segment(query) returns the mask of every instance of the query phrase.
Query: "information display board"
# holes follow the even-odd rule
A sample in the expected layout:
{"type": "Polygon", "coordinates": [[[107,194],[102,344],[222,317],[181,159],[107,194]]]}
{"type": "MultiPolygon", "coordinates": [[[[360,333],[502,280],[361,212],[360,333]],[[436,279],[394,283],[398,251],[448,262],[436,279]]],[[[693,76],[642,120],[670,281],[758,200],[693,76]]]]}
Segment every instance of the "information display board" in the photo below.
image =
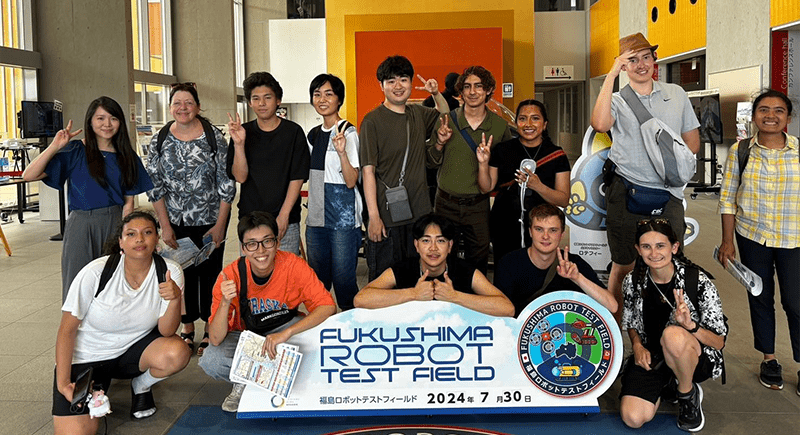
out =
{"type": "Polygon", "coordinates": [[[414,302],[376,310],[356,309],[335,315],[316,327],[292,338],[289,343],[298,346],[304,357],[292,392],[286,400],[257,387],[247,386],[241,400],[237,418],[257,418],[331,416],[527,413],[599,413],[597,398],[612,385],[620,368],[623,348],[620,332],[610,311],[583,293],[561,291],[538,297],[517,318],[495,317],[476,312],[451,303],[438,301],[414,302]]]}

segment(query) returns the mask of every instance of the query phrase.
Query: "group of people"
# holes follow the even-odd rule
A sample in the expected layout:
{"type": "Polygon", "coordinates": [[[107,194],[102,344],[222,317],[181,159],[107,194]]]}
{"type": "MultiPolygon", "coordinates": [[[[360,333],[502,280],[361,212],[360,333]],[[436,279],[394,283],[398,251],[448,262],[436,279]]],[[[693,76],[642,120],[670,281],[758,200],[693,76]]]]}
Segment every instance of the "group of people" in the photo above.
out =
{"type": "MultiPolygon", "coordinates": [[[[680,402],[678,426],[693,432],[704,427],[701,381],[721,376],[727,326],[720,298],[707,273],[683,256],[683,188],[672,188],[659,216],[635,214],[626,207],[630,183],[664,191],[664,182],[649,163],[636,117],[624,99],[613,91],[615,79],[625,70],[633,91],[653,115],[671,126],[694,153],[699,149],[698,122],[683,90],[652,79],[657,47],[638,34],[620,39],[620,53],[605,80],[592,115],[592,126],[614,136],[606,195],[612,266],[608,290],[585,260],[560,246],[566,229],[562,207],[568,204],[570,165],[565,153],[547,136],[547,110],[536,100],[523,100],[516,109],[517,138],[513,138],[508,124],[486,107],[497,85],[490,71],[471,65],[457,78],[447,77],[463,104],[453,109],[434,81],[415,74],[411,62],[403,56],[389,56],[376,70],[385,101],[366,115],[358,129],[338,115],[345,98],[344,83],[334,75],[320,74],[309,85],[309,101],[324,121],[306,135],[300,126],[276,115],[283,94],[279,82],[268,72],[251,73],[243,83],[245,96],[257,119],[247,122],[229,115],[229,141],[201,114],[199,97],[194,83],[175,83],[170,92],[171,121],[151,141],[144,166],[131,146],[121,107],[107,96],[96,99],[87,110],[82,141],[70,123],[26,170],[23,177],[59,188],[69,183],[69,209],[62,260],[64,306],[57,340],[53,411],[56,433],[95,433],[97,420],[72,405],[76,378],[91,366],[96,386],[107,391],[112,378],[132,379],[131,416],[144,419],[156,412],[151,386],[186,367],[194,350],[194,322],[201,318],[206,324],[197,350],[200,367],[213,378],[227,380],[240,331],[250,330],[265,336],[264,352],[274,357],[277,345],[315,326],[340,309],[385,307],[413,300],[443,300],[494,316],[518,316],[536,296],[561,289],[583,292],[620,317],[634,349],[622,374],[621,415],[628,427],[639,427],[653,418],[662,399],[680,402]],[[200,247],[211,241],[219,248],[202,265],[184,268],[155,254],[160,229],[163,242],[172,248],[185,237],[200,247]],[[237,183],[241,184],[237,230],[241,257],[223,268],[222,251],[237,183]],[[308,263],[300,259],[300,192],[307,180],[309,193],[305,238],[308,263]],[[356,281],[357,254],[362,245],[362,225],[366,226],[364,248],[370,283],[359,290],[356,281]],[[436,108],[408,104],[415,77],[430,94],[436,108]],[[146,191],[157,215],[133,211],[133,196],[146,191]],[[438,169],[433,202],[428,187],[426,169],[438,169]],[[495,261],[494,284],[486,278],[491,243],[495,261]]],[[[793,106],[784,95],[771,90],[755,99],[752,112],[760,133],[730,149],[720,201],[723,229],[720,262],[735,258],[734,231],[742,261],[765,280],[762,296],[749,296],[756,348],[764,354],[760,378],[765,387],[782,388],[781,368],[775,359],[774,272],[777,268],[783,305],[788,314],[795,361],[800,362],[800,299],[796,293],[798,229],[797,208],[800,174],[797,138],[783,134],[793,106]],[[788,205],[783,213],[773,212],[776,202],[788,205]]],[[[221,408],[235,412],[245,385],[236,383],[221,408]]]]}

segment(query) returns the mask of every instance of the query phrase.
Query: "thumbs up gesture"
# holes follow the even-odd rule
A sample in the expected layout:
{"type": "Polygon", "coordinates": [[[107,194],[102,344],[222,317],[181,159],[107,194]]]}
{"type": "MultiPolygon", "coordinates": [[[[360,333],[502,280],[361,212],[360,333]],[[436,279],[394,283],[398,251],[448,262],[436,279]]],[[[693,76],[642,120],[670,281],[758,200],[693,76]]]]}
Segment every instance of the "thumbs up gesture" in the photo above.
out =
{"type": "Polygon", "coordinates": [[[165,278],[166,278],[165,282],[159,283],[159,294],[164,300],[169,301],[181,298],[181,290],[179,286],[171,279],[171,271],[167,270],[165,278]]]}

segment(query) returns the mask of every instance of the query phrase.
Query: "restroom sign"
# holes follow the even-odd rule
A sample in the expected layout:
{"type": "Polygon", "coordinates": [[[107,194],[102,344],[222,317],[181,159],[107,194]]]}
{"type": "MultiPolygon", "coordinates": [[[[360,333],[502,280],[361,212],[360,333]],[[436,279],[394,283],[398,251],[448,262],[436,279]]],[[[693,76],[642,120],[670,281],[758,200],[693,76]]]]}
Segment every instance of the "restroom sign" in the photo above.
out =
{"type": "Polygon", "coordinates": [[[574,77],[574,65],[552,65],[550,66],[544,66],[543,71],[543,75],[545,80],[572,80],[574,77]]]}

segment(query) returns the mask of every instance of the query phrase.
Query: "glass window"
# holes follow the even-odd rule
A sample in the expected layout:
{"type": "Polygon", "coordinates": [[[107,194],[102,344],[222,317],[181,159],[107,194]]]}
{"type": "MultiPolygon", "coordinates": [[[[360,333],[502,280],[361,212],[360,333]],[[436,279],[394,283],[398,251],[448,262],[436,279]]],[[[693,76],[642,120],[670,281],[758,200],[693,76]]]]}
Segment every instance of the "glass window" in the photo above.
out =
{"type": "Polygon", "coordinates": [[[584,0],[535,0],[534,4],[535,12],[571,11],[582,10],[584,9],[584,0]]]}
{"type": "Polygon", "coordinates": [[[170,2],[163,0],[131,0],[132,24],[133,33],[134,69],[172,75],[170,9],[170,2]]]}
{"type": "Polygon", "coordinates": [[[699,56],[667,64],[667,82],[677,84],[687,91],[701,90],[705,89],[706,70],[705,65],[705,55],[699,56]]]}
{"type": "Polygon", "coordinates": [[[17,124],[17,114],[21,109],[21,101],[26,100],[37,101],[36,84],[36,71],[32,69],[28,69],[6,66],[0,68],[0,82],[2,82],[2,100],[4,103],[0,108],[0,140],[4,140],[12,138],[20,138],[20,133],[17,124]]]}
{"type": "Polygon", "coordinates": [[[30,0],[0,0],[0,15],[2,22],[0,25],[0,46],[11,48],[26,50],[32,50],[32,40],[31,5],[30,0]]]}
{"type": "Polygon", "coordinates": [[[234,29],[236,81],[237,86],[241,86],[245,78],[245,66],[244,43],[244,33],[243,10],[243,0],[234,0],[234,29]]]}

